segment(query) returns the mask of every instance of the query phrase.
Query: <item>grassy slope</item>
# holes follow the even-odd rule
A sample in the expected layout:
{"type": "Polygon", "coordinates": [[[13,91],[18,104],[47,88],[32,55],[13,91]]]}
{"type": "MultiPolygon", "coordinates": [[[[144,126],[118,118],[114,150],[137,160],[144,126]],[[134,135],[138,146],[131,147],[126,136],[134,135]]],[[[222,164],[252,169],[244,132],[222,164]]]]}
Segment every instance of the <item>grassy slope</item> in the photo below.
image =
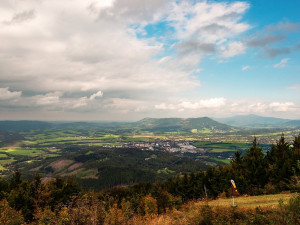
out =
{"type": "MultiPolygon", "coordinates": [[[[199,216],[205,207],[207,201],[199,201],[197,202],[190,202],[186,204],[179,210],[170,211],[165,214],[157,216],[153,216],[146,220],[140,220],[136,219],[132,224],[162,225],[185,224],[189,225],[194,224],[205,224],[203,223],[199,223],[201,216],[199,216]]],[[[243,197],[245,196],[235,198],[236,205],[238,205],[237,212],[246,212],[246,210],[251,210],[255,215],[255,208],[259,207],[259,210],[266,210],[266,212],[271,209],[277,210],[279,207],[279,200],[282,199],[285,205],[288,201],[294,194],[276,194],[274,195],[251,196],[243,197]]],[[[218,214],[220,213],[226,215],[227,213],[228,219],[225,215],[225,221],[220,221],[213,224],[231,224],[229,220],[233,209],[232,207],[232,201],[231,197],[226,199],[219,199],[211,201],[208,201],[208,205],[213,208],[212,209],[213,214],[218,214]]],[[[207,214],[208,218],[214,215],[207,214]]],[[[236,224],[241,224],[239,223],[233,223],[236,224]]]]}
{"type": "MultiPolygon", "coordinates": [[[[278,202],[281,198],[285,204],[286,202],[287,204],[288,200],[292,197],[292,194],[288,193],[289,194],[283,194],[267,195],[255,196],[251,196],[243,197],[245,196],[239,197],[235,197],[235,205],[236,205],[240,208],[251,208],[262,207],[260,208],[269,207],[276,207],[278,206],[278,202]]],[[[228,198],[224,199],[219,199],[211,201],[208,204],[213,207],[215,206],[226,207],[230,207],[232,204],[232,198],[228,198]]],[[[198,204],[202,204],[201,202],[198,204]]]]}

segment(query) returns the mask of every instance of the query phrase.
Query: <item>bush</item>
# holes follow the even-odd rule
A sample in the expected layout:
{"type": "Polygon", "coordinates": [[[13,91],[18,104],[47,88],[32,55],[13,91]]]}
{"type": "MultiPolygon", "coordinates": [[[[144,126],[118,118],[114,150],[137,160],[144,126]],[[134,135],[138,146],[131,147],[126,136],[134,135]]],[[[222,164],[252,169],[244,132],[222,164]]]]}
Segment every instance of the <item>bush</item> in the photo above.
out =
{"type": "Polygon", "coordinates": [[[300,194],[297,195],[289,200],[289,204],[287,206],[287,211],[289,219],[290,220],[288,220],[290,224],[300,224],[300,194]]]}
{"type": "Polygon", "coordinates": [[[22,224],[24,223],[24,219],[21,213],[11,208],[8,203],[7,200],[3,199],[5,200],[0,201],[0,219],[1,225],[17,225],[22,224]]]}

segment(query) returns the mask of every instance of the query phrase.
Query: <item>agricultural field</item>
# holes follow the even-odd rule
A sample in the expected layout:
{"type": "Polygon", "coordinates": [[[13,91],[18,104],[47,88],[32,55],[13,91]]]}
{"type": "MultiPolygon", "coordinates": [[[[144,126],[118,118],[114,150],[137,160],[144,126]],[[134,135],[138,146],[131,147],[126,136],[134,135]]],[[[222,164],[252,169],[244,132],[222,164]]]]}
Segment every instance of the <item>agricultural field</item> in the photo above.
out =
{"type": "MultiPolygon", "coordinates": [[[[250,147],[253,140],[253,132],[246,130],[239,132],[227,127],[222,126],[215,131],[215,125],[201,128],[186,127],[182,131],[176,126],[177,131],[164,127],[152,128],[148,131],[148,121],[146,125],[130,127],[128,125],[107,127],[92,123],[83,123],[51,124],[41,128],[31,128],[29,122],[20,129],[17,125],[13,131],[0,131],[0,175],[9,175],[17,168],[21,169],[27,177],[33,176],[35,172],[39,172],[41,176],[50,179],[56,176],[75,176],[83,186],[87,183],[98,188],[104,188],[119,184],[159,180],[163,180],[181,173],[203,170],[211,166],[216,166],[222,164],[229,164],[237,150],[243,153],[250,147]],[[62,163],[60,168],[55,165],[60,162],[71,162],[67,164],[62,163]],[[220,132],[221,127],[229,130],[220,132]]],[[[277,139],[272,142],[274,136],[281,134],[276,130],[269,130],[257,133],[262,135],[257,138],[265,151],[270,147],[270,143],[275,143],[277,139]],[[271,136],[265,135],[268,132],[271,136]]],[[[288,136],[291,140],[294,133],[290,132],[288,136]]]]}
{"type": "MultiPolygon", "coordinates": [[[[113,149],[122,147],[126,143],[145,143],[165,141],[175,142],[178,141],[188,141],[202,153],[184,155],[194,160],[199,160],[209,166],[217,165],[221,163],[228,164],[237,150],[244,151],[250,147],[252,136],[247,137],[232,133],[233,132],[220,134],[209,132],[209,128],[204,128],[204,132],[194,131],[190,133],[178,132],[168,132],[158,133],[143,131],[137,132],[129,131],[125,133],[117,130],[99,129],[92,126],[86,127],[77,125],[76,126],[56,128],[32,129],[25,131],[15,132],[16,140],[8,142],[2,140],[0,147],[0,171],[6,170],[7,173],[16,167],[26,169],[29,165],[34,165],[34,163],[53,158],[62,157],[66,154],[74,153],[84,150],[84,155],[92,155],[103,148],[113,149]]],[[[162,174],[176,174],[164,169],[164,167],[158,169],[157,173],[162,174]]],[[[266,149],[271,145],[265,145],[266,149]]],[[[180,155],[180,153],[171,154],[180,155]]]]}

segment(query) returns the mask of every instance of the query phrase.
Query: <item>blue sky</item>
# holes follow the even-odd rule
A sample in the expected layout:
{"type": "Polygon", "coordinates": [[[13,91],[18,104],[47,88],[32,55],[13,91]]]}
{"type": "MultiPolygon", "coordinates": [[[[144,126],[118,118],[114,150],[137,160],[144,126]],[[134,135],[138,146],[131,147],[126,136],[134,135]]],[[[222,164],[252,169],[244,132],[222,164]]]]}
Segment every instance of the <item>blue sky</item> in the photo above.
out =
{"type": "Polygon", "coordinates": [[[16,2],[9,0],[4,0],[0,7],[0,96],[0,119],[77,120],[136,120],[146,117],[198,117],[205,116],[222,117],[245,114],[253,114],[286,118],[300,119],[300,13],[300,2],[295,0],[289,1],[270,0],[244,1],[205,1],[187,0],[183,1],[163,0],[144,1],[140,0],[43,1],[33,0],[16,2]]]}

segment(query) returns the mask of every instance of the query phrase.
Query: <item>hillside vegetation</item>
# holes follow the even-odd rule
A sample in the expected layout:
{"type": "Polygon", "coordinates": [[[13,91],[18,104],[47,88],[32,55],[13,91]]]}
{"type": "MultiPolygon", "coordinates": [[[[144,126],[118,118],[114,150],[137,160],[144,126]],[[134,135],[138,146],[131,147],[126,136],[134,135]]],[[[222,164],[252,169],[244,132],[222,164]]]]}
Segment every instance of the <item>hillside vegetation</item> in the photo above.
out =
{"type": "Polygon", "coordinates": [[[190,202],[186,204],[179,210],[173,210],[163,215],[155,216],[151,216],[144,218],[133,218],[132,224],[155,225],[173,225],[177,224],[192,225],[199,224],[203,225],[210,224],[216,224],[220,225],[229,224],[261,224],[284,225],[290,224],[295,225],[300,223],[300,195],[282,194],[278,194],[276,195],[269,195],[245,197],[240,197],[236,199],[238,203],[236,208],[231,207],[231,199],[221,199],[205,202],[206,201],[194,202],[190,202]]]}
{"type": "Polygon", "coordinates": [[[138,129],[150,131],[161,132],[174,132],[179,131],[192,132],[190,131],[197,132],[221,132],[230,131],[234,130],[234,128],[228,125],[220,123],[207,117],[202,117],[200,118],[185,118],[187,119],[181,118],[146,118],[137,122],[136,121],[136,126],[138,129]]]}

